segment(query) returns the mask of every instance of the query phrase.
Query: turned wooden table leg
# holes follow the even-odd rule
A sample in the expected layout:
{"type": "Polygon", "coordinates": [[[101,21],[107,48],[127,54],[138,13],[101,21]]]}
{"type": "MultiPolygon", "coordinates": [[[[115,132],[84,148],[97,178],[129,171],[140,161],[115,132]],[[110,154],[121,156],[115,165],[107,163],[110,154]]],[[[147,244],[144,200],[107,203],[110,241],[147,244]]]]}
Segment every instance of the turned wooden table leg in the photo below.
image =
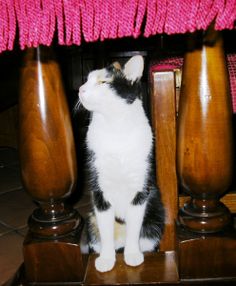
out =
{"type": "Polygon", "coordinates": [[[191,35],[191,49],[187,52],[184,60],[183,75],[183,79],[180,98],[180,106],[178,124],[178,149],[177,153],[178,165],[178,171],[181,183],[185,190],[191,196],[191,200],[182,208],[179,217],[180,221],[185,227],[197,232],[207,233],[220,231],[230,223],[230,213],[224,205],[219,202],[219,198],[223,195],[231,183],[232,173],[233,154],[232,143],[232,111],[229,92],[229,86],[222,40],[220,33],[213,31],[207,31],[202,38],[195,35],[191,35]]]}
{"type": "Polygon", "coordinates": [[[82,223],[79,213],[65,204],[65,200],[72,192],[75,186],[77,174],[75,150],[69,112],[67,106],[58,65],[49,47],[40,47],[36,49],[31,48],[26,51],[21,77],[21,87],[19,105],[20,137],[19,146],[23,184],[27,192],[39,203],[39,207],[35,210],[29,219],[29,230],[23,248],[26,280],[32,282],[59,282],[82,281],[83,267],[79,244],[82,223]]]}
{"type": "Polygon", "coordinates": [[[184,62],[178,121],[177,156],[177,165],[180,181],[184,189],[192,198],[188,201],[180,211],[179,216],[178,237],[180,278],[185,279],[228,279],[235,276],[236,262],[236,231],[230,226],[231,218],[229,210],[219,200],[227,190],[231,182],[233,157],[232,128],[232,113],[229,92],[229,87],[221,34],[210,29],[199,37],[194,34],[190,35],[190,48],[185,57],[184,62]]]}

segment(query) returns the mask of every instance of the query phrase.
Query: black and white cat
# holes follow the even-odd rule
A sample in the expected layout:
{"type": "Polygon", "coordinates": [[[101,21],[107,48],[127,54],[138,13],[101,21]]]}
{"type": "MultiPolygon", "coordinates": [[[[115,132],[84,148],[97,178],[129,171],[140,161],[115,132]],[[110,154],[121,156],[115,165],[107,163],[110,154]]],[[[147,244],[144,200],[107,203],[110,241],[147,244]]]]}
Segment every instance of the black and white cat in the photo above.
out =
{"type": "Polygon", "coordinates": [[[138,55],[133,57],[125,64],[123,70],[117,62],[106,68],[90,72],[86,83],[79,88],[79,100],[84,107],[91,112],[91,119],[87,134],[87,147],[90,155],[89,162],[89,167],[91,175],[90,184],[94,208],[88,222],[88,236],[90,248],[100,254],[95,263],[96,269],[102,273],[112,269],[116,260],[116,250],[124,248],[124,260],[127,265],[134,266],[141,264],[144,260],[143,252],[155,250],[159,243],[164,228],[164,210],[161,202],[159,190],[155,187],[151,166],[153,135],[141,101],[142,93],[140,80],[144,67],[144,61],[142,56],[138,55]]]}

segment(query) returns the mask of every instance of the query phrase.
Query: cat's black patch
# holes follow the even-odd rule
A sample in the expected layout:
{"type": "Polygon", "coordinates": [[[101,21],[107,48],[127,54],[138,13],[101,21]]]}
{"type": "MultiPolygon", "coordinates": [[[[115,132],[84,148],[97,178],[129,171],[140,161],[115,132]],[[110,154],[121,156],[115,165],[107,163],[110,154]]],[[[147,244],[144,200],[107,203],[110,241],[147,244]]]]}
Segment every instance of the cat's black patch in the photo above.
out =
{"type": "Polygon", "coordinates": [[[95,207],[100,211],[105,211],[109,209],[111,205],[110,204],[110,203],[105,200],[102,192],[99,186],[98,181],[98,175],[96,170],[94,166],[94,154],[92,151],[88,151],[88,169],[90,185],[91,190],[93,193],[93,199],[95,207]]]}
{"type": "Polygon", "coordinates": [[[111,66],[107,67],[107,72],[113,75],[113,80],[110,84],[109,82],[110,87],[116,91],[117,95],[124,99],[125,99],[128,104],[132,104],[136,98],[142,99],[142,87],[140,81],[136,81],[132,83],[131,81],[126,78],[120,70],[118,70],[111,66]]]}
{"type": "Polygon", "coordinates": [[[112,64],[108,66],[107,65],[106,69],[109,75],[110,73],[111,77],[112,75],[120,73],[120,70],[119,70],[112,64]]]}
{"type": "Polygon", "coordinates": [[[99,211],[104,211],[108,210],[111,206],[110,203],[105,200],[102,192],[100,191],[96,191],[94,192],[93,193],[93,197],[94,203],[96,207],[99,211]]]}
{"type": "Polygon", "coordinates": [[[134,198],[131,203],[134,205],[142,205],[147,199],[148,195],[148,191],[143,191],[145,192],[138,192],[134,198]]]}
{"type": "Polygon", "coordinates": [[[160,191],[153,185],[154,186],[150,186],[149,190],[150,190],[147,204],[144,218],[140,236],[144,238],[155,239],[159,237],[160,240],[164,230],[165,213],[163,205],[162,206],[160,191]]]}
{"type": "Polygon", "coordinates": [[[123,219],[116,217],[115,216],[115,221],[120,224],[125,224],[125,221],[123,219]]]}
{"type": "MultiPolygon", "coordinates": [[[[89,242],[89,246],[93,244],[96,244],[98,241],[98,237],[96,228],[93,223],[92,221],[92,217],[96,215],[93,213],[91,213],[87,220],[85,222],[85,228],[86,232],[87,242],[89,242]]],[[[89,252],[91,252],[92,248],[90,246],[89,252]]]]}

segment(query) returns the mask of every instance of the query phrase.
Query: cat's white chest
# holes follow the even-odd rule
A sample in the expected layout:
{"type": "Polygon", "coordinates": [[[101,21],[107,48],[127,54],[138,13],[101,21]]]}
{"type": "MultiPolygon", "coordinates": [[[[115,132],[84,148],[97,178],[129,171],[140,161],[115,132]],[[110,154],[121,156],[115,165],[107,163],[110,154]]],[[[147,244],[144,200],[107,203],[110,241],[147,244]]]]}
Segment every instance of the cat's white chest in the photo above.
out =
{"type": "Polygon", "coordinates": [[[98,157],[95,162],[96,168],[98,172],[99,176],[98,180],[100,188],[103,192],[105,199],[111,203],[115,210],[116,216],[121,218],[125,218],[125,214],[127,209],[137,192],[138,191],[142,191],[144,179],[145,179],[145,166],[140,166],[140,162],[137,162],[137,158],[133,158],[129,156],[109,154],[103,156],[102,158],[98,157]]]}
{"type": "Polygon", "coordinates": [[[94,162],[97,174],[98,174],[98,181],[100,188],[104,194],[104,198],[111,203],[115,210],[116,216],[121,218],[125,218],[126,211],[137,192],[142,191],[144,187],[146,176],[149,168],[148,157],[150,153],[152,145],[152,132],[142,109],[138,109],[137,112],[133,112],[133,117],[130,117],[130,122],[121,120],[112,124],[112,121],[106,123],[102,118],[96,117],[94,118],[89,127],[87,138],[88,147],[94,152],[95,162],[94,162]]]}

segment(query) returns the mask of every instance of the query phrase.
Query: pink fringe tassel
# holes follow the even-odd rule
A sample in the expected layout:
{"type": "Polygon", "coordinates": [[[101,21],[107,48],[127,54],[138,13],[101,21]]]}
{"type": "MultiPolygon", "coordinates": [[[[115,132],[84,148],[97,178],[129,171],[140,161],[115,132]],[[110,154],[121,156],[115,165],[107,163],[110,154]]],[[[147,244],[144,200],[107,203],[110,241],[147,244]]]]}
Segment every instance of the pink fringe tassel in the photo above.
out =
{"type": "Polygon", "coordinates": [[[13,49],[16,36],[16,30],[19,29],[19,44],[22,50],[26,47],[35,47],[41,44],[46,45],[50,45],[57,31],[58,44],[63,45],[80,45],[82,41],[91,42],[99,40],[112,39],[131,36],[136,38],[142,34],[146,37],[160,33],[173,34],[191,32],[201,29],[206,29],[215,20],[215,29],[219,30],[235,28],[236,12],[236,0],[0,0],[0,52],[13,49]]]}

